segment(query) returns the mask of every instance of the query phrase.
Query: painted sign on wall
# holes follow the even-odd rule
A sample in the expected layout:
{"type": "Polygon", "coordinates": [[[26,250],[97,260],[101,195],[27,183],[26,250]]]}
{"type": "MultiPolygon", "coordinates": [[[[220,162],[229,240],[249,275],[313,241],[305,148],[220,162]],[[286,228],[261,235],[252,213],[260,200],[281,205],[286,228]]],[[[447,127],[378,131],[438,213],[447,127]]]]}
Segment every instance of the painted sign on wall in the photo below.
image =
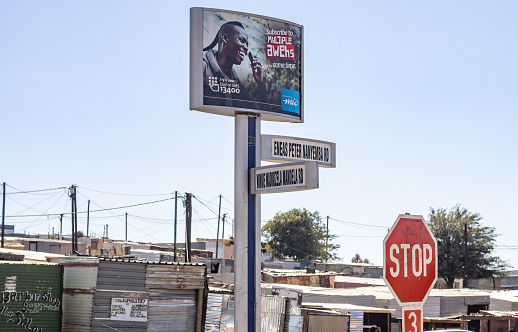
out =
{"type": "Polygon", "coordinates": [[[31,331],[35,332],[54,331],[59,331],[61,327],[62,293],[62,268],[60,265],[32,264],[16,264],[2,263],[0,267],[0,331],[31,331]]]}
{"type": "Polygon", "coordinates": [[[147,322],[148,306],[148,299],[136,298],[112,298],[111,301],[110,320],[134,321],[147,322]]]}

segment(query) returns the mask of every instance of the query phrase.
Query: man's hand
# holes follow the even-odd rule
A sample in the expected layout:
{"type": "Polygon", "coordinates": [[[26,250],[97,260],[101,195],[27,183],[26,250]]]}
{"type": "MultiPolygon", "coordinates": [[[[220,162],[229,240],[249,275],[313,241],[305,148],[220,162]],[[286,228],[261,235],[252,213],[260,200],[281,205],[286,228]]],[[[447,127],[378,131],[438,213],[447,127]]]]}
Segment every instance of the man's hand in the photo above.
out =
{"type": "Polygon", "coordinates": [[[256,59],[254,59],[254,60],[251,64],[251,65],[253,76],[256,81],[259,85],[264,84],[265,80],[264,75],[264,71],[260,62],[256,59]]]}

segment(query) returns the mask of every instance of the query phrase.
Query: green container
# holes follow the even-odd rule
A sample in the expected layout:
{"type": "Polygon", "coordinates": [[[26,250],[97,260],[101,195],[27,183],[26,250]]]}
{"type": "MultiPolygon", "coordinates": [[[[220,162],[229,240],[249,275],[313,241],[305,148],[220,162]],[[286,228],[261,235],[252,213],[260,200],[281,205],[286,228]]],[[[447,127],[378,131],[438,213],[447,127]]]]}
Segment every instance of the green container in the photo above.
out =
{"type": "Polygon", "coordinates": [[[15,262],[1,262],[0,267],[0,331],[8,331],[59,332],[61,328],[62,302],[62,288],[63,266],[55,264],[30,264],[15,262]]]}

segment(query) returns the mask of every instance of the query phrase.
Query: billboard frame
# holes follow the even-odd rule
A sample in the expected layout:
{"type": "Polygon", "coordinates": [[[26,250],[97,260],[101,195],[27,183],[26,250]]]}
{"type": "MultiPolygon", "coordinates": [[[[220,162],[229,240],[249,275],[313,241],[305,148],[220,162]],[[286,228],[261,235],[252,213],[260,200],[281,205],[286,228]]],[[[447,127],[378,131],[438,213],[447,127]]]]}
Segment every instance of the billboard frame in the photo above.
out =
{"type": "Polygon", "coordinates": [[[190,11],[190,87],[189,106],[191,110],[195,110],[203,112],[228,116],[234,116],[237,114],[248,114],[260,116],[261,120],[271,121],[300,123],[304,122],[304,106],[305,102],[304,93],[304,29],[303,25],[281,19],[249,13],[220,9],[200,7],[191,7],[190,11]],[[205,11],[221,12],[269,20],[292,25],[297,27],[301,30],[300,39],[300,116],[279,113],[271,111],[225,106],[205,105],[203,101],[203,41],[203,17],[205,11]]]}

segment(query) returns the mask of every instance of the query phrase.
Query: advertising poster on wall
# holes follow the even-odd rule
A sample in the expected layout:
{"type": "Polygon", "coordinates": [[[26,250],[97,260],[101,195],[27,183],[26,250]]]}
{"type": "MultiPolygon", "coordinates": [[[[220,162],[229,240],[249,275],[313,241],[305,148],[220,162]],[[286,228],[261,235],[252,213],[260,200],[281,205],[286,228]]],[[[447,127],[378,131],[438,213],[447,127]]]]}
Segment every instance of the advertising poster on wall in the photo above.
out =
{"type": "Polygon", "coordinates": [[[191,109],[233,116],[233,112],[240,111],[263,114],[265,120],[303,122],[302,41],[303,27],[290,22],[249,14],[202,8],[191,8],[191,109]]]}

